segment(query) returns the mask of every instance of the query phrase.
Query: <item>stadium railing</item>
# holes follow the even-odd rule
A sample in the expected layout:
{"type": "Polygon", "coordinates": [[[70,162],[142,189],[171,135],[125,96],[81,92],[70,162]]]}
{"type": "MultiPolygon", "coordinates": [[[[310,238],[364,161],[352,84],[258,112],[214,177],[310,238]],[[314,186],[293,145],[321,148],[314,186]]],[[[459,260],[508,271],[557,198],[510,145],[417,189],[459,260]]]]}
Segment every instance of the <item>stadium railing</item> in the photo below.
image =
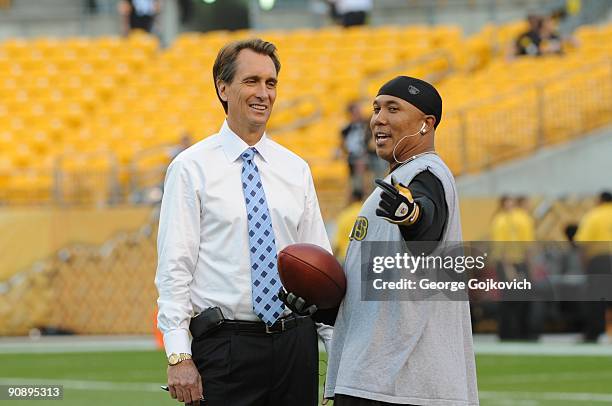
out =
{"type": "MultiPolygon", "coordinates": [[[[154,327],[153,319],[157,294],[153,281],[156,265],[157,208],[153,208],[149,217],[133,231],[122,231],[100,244],[68,244],[62,248],[49,254],[32,265],[0,281],[0,336],[46,333],[99,334],[150,334],[154,327]]],[[[580,216],[595,204],[593,198],[570,197],[557,200],[548,200],[533,197],[529,211],[534,215],[537,241],[551,240],[564,241],[563,225],[580,221],[580,216]]],[[[492,219],[497,207],[497,199],[462,199],[462,209],[470,208],[463,218],[465,228],[472,240],[488,240],[488,223],[482,219],[492,219]]],[[[23,241],[23,245],[27,247],[28,241],[23,241]]]]}
{"type": "MultiPolygon", "coordinates": [[[[404,74],[432,77],[445,99],[445,115],[437,137],[438,149],[456,174],[482,170],[546,145],[571,139],[611,122],[610,48],[605,40],[611,26],[579,28],[578,36],[582,46],[562,57],[504,61],[504,45],[525,27],[522,22],[487,28],[466,39],[456,26],[369,27],[346,30],[334,29],[267,32],[266,37],[278,43],[285,67],[278,93],[282,94],[270,124],[270,136],[310,161],[315,180],[331,217],[343,203],[344,194],[326,193],[327,188],[334,191],[347,186],[347,168],[335,155],[345,104],[355,99],[369,100],[387,75],[404,74]],[[420,42],[407,44],[401,38],[423,38],[420,42]],[[304,49],[303,43],[318,44],[304,49]],[[372,48],[369,43],[386,45],[372,48]]],[[[115,38],[17,41],[0,44],[0,75],[6,79],[0,93],[8,98],[8,110],[0,112],[0,123],[7,125],[0,132],[0,148],[8,153],[0,155],[0,204],[114,204],[124,202],[147,202],[139,198],[141,183],[148,187],[163,182],[163,167],[169,160],[162,147],[176,141],[184,130],[198,137],[215,132],[223,116],[207,76],[201,75],[201,67],[211,65],[216,49],[229,40],[251,36],[249,30],[235,33],[184,34],[166,51],[157,52],[157,41],[137,34],[124,42],[115,38]],[[55,163],[54,157],[66,154],[66,161],[76,161],[79,174],[55,163]],[[48,61],[50,71],[38,78],[42,61],[48,61]],[[76,74],[67,78],[57,74],[64,68],[76,74]],[[142,156],[141,151],[159,147],[156,152],[142,156]],[[104,185],[103,192],[90,190],[96,184],[104,185]],[[15,60],[22,72],[14,78],[15,60]],[[48,94],[52,82],[60,87],[48,94]],[[93,154],[104,150],[105,158],[93,154]]]]}

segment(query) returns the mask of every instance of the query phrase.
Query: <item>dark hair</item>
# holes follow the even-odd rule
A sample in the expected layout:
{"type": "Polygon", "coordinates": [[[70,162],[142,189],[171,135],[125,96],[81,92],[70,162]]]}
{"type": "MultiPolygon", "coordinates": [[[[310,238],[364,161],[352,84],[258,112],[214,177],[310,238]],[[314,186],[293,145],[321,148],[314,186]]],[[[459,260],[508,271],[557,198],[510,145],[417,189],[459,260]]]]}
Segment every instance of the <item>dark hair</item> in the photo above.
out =
{"type": "Polygon", "coordinates": [[[540,30],[543,22],[543,17],[539,15],[531,14],[527,16],[527,20],[529,25],[529,29],[532,30],[540,30]]]}
{"type": "Polygon", "coordinates": [[[603,191],[600,195],[600,197],[599,198],[602,203],[612,202],[612,193],[609,191],[603,191]]]}
{"type": "Polygon", "coordinates": [[[565,20],[568,16],[568,12],[566,8],[565,7],[561,7],[551,12],[550,17],[555,20],[565,20]]]}
{"type": "Polygon", "coordinates": [[[219,52],[213,66],[213,79],[217,95],[223,107],[226,114],[228,111],[227,103],[221,99],[217,85],[217,79],[227,83],[232,83],[236,71],[236,62],[239,52],[245,49],[249,49],[259,54],[266,55],[270,57],[274,63],[277,75],[280,71],[281,65],[276,50],[276,46],[269,42],[264,41],[260,39],[250,39],[246,40],[236,41],[226,44],[219,52]]]}

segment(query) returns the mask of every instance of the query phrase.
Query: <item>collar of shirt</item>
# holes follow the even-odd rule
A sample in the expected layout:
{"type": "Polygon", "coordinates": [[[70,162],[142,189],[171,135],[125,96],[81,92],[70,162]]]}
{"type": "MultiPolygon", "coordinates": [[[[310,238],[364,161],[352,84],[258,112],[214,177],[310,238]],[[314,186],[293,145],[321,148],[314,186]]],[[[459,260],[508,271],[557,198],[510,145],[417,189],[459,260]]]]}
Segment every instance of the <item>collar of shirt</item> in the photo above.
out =
{"type": "MultiPolygon", "coordinates": [[[[235,162],[245,150],[251,147],[230,128],[226,120],[225,120],[219,132],[221,145],[229,162],[235,162]]],[[[261,138],[256,144],[251,146],[256,148],[261,158],[267,162],[269,157],[269,141],[265,132],[261,138]]]]}

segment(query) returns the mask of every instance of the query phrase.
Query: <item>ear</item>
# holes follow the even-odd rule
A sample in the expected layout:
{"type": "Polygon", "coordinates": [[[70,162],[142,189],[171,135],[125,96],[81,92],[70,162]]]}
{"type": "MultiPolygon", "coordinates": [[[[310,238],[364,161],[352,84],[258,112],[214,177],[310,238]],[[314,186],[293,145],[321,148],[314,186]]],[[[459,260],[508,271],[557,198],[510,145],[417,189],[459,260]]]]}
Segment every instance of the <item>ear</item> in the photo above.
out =
{"type": "Polygon", "coordinates": [[[435,116],[429,115],[427,116],[426,116],[424,122],[425,120],[426,128],[426,132],[428,132],[433,129],[436,123],[436,119],[435,116]]]}
{"type": "Polygon", "coordinates": [[[227,102],[228,99],[227,94],[227,87],[225,82],[219,79],[216,83],[217,87],[218,96],[222,101],[227,102]]]}

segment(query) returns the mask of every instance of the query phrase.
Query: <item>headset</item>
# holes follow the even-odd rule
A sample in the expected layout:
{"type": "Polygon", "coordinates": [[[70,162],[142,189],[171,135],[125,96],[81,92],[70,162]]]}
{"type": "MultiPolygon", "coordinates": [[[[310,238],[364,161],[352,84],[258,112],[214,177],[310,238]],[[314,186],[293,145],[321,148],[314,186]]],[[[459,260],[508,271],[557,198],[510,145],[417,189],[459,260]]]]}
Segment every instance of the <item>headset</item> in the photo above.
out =
{"type": "Polygon", "coordinates": [[[413,134],[402,137],[396,144],[393,149],[393,157],[395,161],[396,162],[401,164],[402,162],[397,159],[395,153],[396,153],[396,149],[402,141],[406,138],[415,136],[419,134],[423,135],[422,136],[426,134],[428,130],[426,127],[425,121],[422,125],[421,129],[417,132],[413,134]]]}

